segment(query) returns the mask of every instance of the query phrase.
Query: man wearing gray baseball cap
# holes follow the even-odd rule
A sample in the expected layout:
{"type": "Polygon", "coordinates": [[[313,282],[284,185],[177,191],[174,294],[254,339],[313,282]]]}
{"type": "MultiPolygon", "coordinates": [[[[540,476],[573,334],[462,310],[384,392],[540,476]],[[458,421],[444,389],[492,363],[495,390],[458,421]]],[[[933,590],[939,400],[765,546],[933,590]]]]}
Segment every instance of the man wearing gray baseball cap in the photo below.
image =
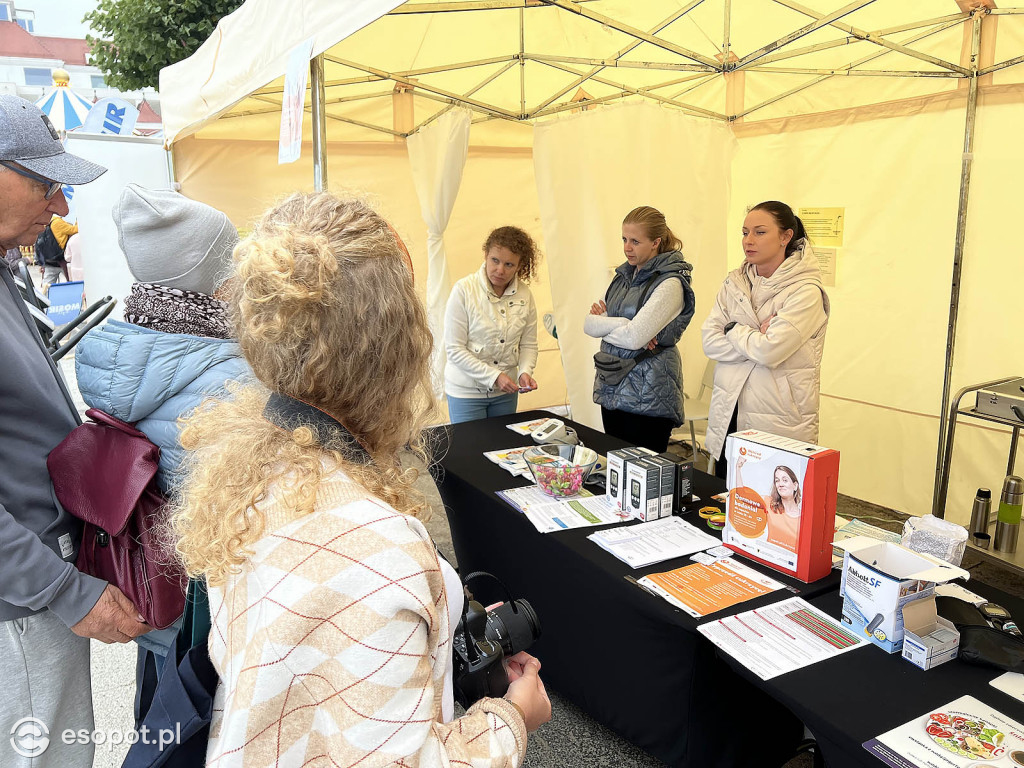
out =
{"type": "MultiPolygon", "coordinates": [[[[0,692],[0,731],[11,739],[0,739],[0,766],[7,768],[91,768],[94,754],[93,743],[66,743],[60,734],[90,732],[94,729],[90,675],[90,640],[125,642],[149,630],[130,601],[116,587],[77,571],[75,565],[82,523],[65,512],[54,498],[46,465],[47,454],[79,423],[77,411],[57,368],[48,355],[6,263],[0,263],[0,466],[4,472],[0,488],[0,692]]],[[[17,97],[0,95],[0,249],[32,244],[53,216],[69,213],[60,184],[88,184],[106,171],[103,167],[65,152],[56,131],[39,108],[17,97]]]]}
{"type": "Polygon", "coordinates": [[[8,248],[17,245],[32,245],[53,215],[65,216],[69,209],[60,188],[62,184],[75,185],[89,183],[107,170],[101,166],[65,152],[57,132],[45,114],[31,103],[13,95],[0,95],[0,247],[8,248]]]}

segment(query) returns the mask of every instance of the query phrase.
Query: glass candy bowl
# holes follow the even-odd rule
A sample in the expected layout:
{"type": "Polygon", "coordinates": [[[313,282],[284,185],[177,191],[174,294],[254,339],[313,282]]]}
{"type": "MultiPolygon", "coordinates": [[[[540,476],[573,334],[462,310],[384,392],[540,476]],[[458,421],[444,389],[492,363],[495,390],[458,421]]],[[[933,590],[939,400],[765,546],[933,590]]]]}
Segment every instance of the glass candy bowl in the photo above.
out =
{"type": "Polygon", "coordinates": [[[578,493],[589,474],[598,462],[598,454],[592,449],[577,445],[547,444],[528,448],[523,454],[523,458],[530,470],[536,483],[546,494],[556,497],[568,497],[578,493]]]}

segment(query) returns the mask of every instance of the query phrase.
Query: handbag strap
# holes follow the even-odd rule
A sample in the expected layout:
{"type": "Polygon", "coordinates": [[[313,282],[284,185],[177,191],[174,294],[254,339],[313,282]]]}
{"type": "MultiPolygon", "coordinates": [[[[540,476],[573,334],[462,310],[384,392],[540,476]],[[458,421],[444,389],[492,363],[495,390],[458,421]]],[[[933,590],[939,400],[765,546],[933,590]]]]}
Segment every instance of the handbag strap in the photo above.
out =
{"type": "Polygon", "coordinates": [[[314,433],[314,437],[324,446],[342,452],[349,461],[365,464],[372,464],[372,458],[368,450],[348,428],[334,417],[317,407],[283,393],[271,392],[262,416],[277,427],[291,431],[303,426],[308,428],[314,433]]]}
{"type": "Polygon", "coordinates": [[[646,360],[655,356],[664,349],[664,347],[656,346],[655,350],[645,349],[633,359],[637,365],[638,364],[646,360]]]}
{"type": "Polygon", "coordinates": [[[211,619],[207,589],[204,581],[196,579],[191,579],[188,585],[182,625],[179,631],[179,635],[183,641],[179,644],[183,651],[205,642],[208,638],[211,628],[211,619]]]}
{"type": "Polygon", "coordinates": [[[125,422],[110,415],[101,410],[95,408],[91,408],[86,411],[86,416],[93,421],[99,424],[107,425],[132,436],[142,438],[148,440],[148,437],[142,432],[133,427],[130,423],[125,422]]]}

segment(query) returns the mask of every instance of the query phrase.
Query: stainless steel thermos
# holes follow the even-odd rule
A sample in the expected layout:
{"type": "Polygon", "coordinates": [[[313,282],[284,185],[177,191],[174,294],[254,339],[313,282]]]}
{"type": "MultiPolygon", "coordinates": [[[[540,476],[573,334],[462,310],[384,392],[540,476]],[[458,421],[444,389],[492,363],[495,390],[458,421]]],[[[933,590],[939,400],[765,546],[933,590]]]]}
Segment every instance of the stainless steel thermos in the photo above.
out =
{"type": "Polygon", "coordinates": [[[1000,552],[1009,553],[1015,553],[1024,503],[1024,480],[1017,475],[1008,475],[1004,480],[997,517],[995,536],[995,549],[1000,552]]]}
{"type": "Polygon", "coordinates": [[[974,500],[970,522],[969,531],[972,543],[979,548],[988,549],[990,544],[989,524],[991,515],[991,490],[987,488],[979,488],[974,500]]]}

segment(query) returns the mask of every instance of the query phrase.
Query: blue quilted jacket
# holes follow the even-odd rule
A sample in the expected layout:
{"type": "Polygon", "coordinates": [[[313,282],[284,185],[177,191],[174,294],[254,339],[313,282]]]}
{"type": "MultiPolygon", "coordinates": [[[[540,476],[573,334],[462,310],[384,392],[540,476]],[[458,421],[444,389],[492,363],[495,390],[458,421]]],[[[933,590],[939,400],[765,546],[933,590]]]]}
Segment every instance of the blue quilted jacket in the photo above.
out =
{"type": "MultiPolygon", "coordinates": [[[[607,409],[654,417],[671,418],[677,427],[684,422],[682,370],[677,344],[695,312],[695,298],[690,282],[693,267],[677,249],[656,255],[637,271],[626,262],[619,266],[605,296],[608,316],[633,319],[651,292],[662,282],[669,279],[679,279],[682,283],[684,298],[683,311],[664,327],[656,337],[660,351],[654,356],[640,362],[615,386],[603,384],[600,378],[595,377],[593,400],[607,409]]],[[[624,359],[638,357],[644,350],[626,350],[602,340],[601,351],[624,359]]]]}
{"type": "Polygon", "coordinates": [[[100,409],[124,421],[135,423],[161,450],[158,482],[165,493],[176,485],[175,477],[182,463],[183,451],[178,441],[178,418],[191,412],[206,396],[222,394],[228,380],[246,380],[252,375],[236,341],[156,331],[118,321],[110,321],[86,335],[76,348],[75,361],[78,386],[86,404],[100,409]]]}

